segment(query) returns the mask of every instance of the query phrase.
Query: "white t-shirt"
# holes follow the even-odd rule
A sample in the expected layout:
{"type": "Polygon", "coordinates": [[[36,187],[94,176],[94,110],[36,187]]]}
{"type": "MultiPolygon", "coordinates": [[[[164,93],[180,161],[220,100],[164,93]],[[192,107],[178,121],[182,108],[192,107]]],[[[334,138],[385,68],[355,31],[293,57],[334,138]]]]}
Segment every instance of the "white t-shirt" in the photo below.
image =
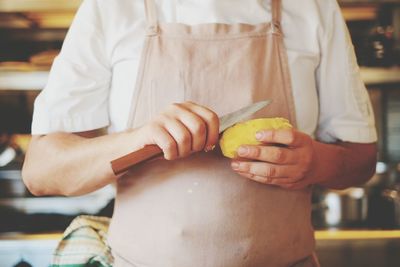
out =
{"type": "MultiPolygon", "coordinates": [[[[58,131],[69,132],[79,132],[108,127],[108,132],[117,132],[126,129],[127,121],[146,28],[144,5],[144,0],[84,0],[68,33],[61,52],[54,62],[47,85],[36,100],[33,119],[32,134],[45,134],[58,131]]],[[[302,131],[322,141],[331,142],[338,140],[363,143],[375,142],[377,138],[370,101],[359,72],[350,38],[339,7],[336,0],[283,0],[282,26],[288,55],[298,127],[302,131]]],[[[156,0],[159,20],[163,22],[177,22],[189,24],[212,23],[242,23],[255,24],[271,21],[270,0],[156,0]]]]}

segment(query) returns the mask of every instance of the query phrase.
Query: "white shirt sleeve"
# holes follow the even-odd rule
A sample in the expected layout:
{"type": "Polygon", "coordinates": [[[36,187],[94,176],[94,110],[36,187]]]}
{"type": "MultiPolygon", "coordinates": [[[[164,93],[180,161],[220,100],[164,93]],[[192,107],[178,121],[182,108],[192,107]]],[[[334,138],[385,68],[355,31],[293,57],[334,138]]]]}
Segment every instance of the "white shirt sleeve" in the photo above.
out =
{"type": "Polygon", "coordinates": [[[321,0],[326,4],[332,5],[324,10],[332,10],[333,12],[326,12],[325,22],[321,44],[321,61],[316,73],[320,107],[319,126],[317,132],[317,138],[324,142],[333,142],[339,140],[348,142],[365,143],[369,143],[376,142],[377,136],[372,108],[368,93],[361,78],[350,36],[346,25],[336,0],[321,0]]]}
{"type": "Polygon", "coordinates": [[[108,99],[111,77],[111,70],[105,47],[105,40],[101,26],[102,24],[98,10],[97,0],[84,0],[76,15],[67,35],[60,53],[53,64],[47,85],[35,101],[32,128],[32,134],[45,134],[58,131],[67,132],[79,132],[102,128],[109,124],[108,99]]]}

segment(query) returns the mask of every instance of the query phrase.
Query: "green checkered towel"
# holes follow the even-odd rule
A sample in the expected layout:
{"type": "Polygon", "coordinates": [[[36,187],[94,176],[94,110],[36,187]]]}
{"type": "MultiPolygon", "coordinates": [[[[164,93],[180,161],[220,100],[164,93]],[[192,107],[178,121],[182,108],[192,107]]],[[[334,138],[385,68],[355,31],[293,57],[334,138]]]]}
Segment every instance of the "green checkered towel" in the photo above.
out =
{"type": "Polygon", "coordinates": [[[65,231],[62,239],[58,245],[53,258],[52,267],[83,267],[87,266],[92,267],[112,267],[114,260],[109,246],[107,242],[107,233],[110,221],[110,219],[106,217],[85,216],[80,216],[73,220],[69,227],[65,231]]]}

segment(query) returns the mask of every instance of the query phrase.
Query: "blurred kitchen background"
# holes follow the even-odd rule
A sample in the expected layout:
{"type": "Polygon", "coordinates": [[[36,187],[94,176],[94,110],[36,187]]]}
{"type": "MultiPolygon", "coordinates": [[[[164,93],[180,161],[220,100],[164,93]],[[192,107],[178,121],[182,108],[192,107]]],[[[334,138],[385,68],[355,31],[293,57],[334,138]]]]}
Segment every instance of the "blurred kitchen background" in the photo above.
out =
{"type": "MultiPolygon", "coordinates": [[[[52,62],[59,51],[80,0],[0,0],[0,267],[27,266],[41,267],[49,265],[52,253],[62,232],[74,217],[80,214],[97,214],[111,216],[114,190],[111,186],[87,196],[74,198],[52,197],[34,197],[26,189],[21,180],[21,167],[30,138],[29,134],[34,99],[45,85],[52,62]]],[[[317,250],[323,267],[370,266],[377,267],[400,266],[400,0],[340,0],[341,6],[352,36],[363,78],[367,86],[374,106],[379,136],[379,160],[374,177],[365,186],[338,192],[317,187],[313,196],[313,223],[317,231],[317,250]]]]}

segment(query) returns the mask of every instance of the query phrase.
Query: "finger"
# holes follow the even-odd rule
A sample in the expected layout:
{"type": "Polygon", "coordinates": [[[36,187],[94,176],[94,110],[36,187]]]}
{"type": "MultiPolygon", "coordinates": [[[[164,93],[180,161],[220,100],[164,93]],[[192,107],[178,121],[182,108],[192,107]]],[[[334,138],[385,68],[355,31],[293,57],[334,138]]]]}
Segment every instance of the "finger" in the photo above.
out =
{"type": "Polygon", "coordinates": [[[282,144],[285,145],[292,147],[296,147],[303,146],[305,139],[307,135],[293,129],[289,129],[285,130],[262,130],[256,133],[256,139],[264,143],[282,144]]]}
{"type": "Polygon", "coordinates": [[[188,129],[191,135],[192,147],[191,146],[192,151],[200,151],[204,150],[207,136],[207,127],[206,122],[203,120],[204,119],[195,113],[186,109],[182,109],[177,115],[177,119],[188,129]]]}
{"type": "Polygon", "coordinates": [[[151,158],[148,160],[146,161],[150,162],[154,162],[157,161],[161,159],[165,159],[164,155],[160,156],[158,156],[151,158]]]}
{"type": "Polygon", "coordinates": [[[257,176],[249,173],[239,172],[238,173],[238,174],[244,177],[257,182],[265,184],[270,184],[271,180],[272,179],[267,177],[261,176],[257,176]]]}
{"type": "Polygon", "coordinates": [[[247,145],[239,147],[238,152],[238,156],[242,158],[250,159],[277,164],[285,164],[287,165],[296,163],[297,159],[294,151],[291,149],[283,147],[271,146],[251,146],[247,145]]]}
{"type": "Polygon", "coordinates": [[[295,176],[287,178],[272,178],[271,180],[271,184],[280,185],[284,186],[297,183],[303,180],[304,177],[303,177],[299,175],[295,175],[295,176]]]}
{"type": "Polygon", "coordinates": [[[192,150],[192,137],[190,131],[186,128],[184,124],[177,120],[166,117],[165,116],[163,124],[164,123],[165,128],[174,139],[177,145],[178,157],[182,158],[190,155],[192,150]]]}
{"type": "Polygon", "coordinates": [[[216,145],[219,139],[219,119],[217,114],[211,110],[205,107],[196,104],[191,102],[186,102],[182,104],[185,108],[186,108],[197,114],[197,115],[201,117],[206,124],[207,128],[206,146],[207,150],[216,145]]]}
{"type": "Polygon", "coordinates": [[[298,190],[306,188],[308,185],[305,183],[299,182],[295,183],[281,184],[277,184],[273,182],[273,179],[267,177],[259,176],[247,173],[244,173],[238,172],[238,174],[244,177],[257,182],[264,184],[272,185],[280,187],[284,189],[291,190],[298,190]]]}
{"type": "Polygon", "coordinates": [[[173,160],[177,158],[178,158],[178,152],[177,145],[174,138],[173,138],[165,128],[157,126],[153,128],[153,143],[154,143],[160,147],[163,151],[164,157],[167,160],[173,160]]]}
{"type": "Polygon", "coordinates": [[[272,178],[285,178],[292,177],[296,176],[297,167],[290,165],[279,165],[271,164],[263,162],[253,162],[233,161],[231,165],[233,169],[238,172],[247,173],[257,176],[272,178]]]}

